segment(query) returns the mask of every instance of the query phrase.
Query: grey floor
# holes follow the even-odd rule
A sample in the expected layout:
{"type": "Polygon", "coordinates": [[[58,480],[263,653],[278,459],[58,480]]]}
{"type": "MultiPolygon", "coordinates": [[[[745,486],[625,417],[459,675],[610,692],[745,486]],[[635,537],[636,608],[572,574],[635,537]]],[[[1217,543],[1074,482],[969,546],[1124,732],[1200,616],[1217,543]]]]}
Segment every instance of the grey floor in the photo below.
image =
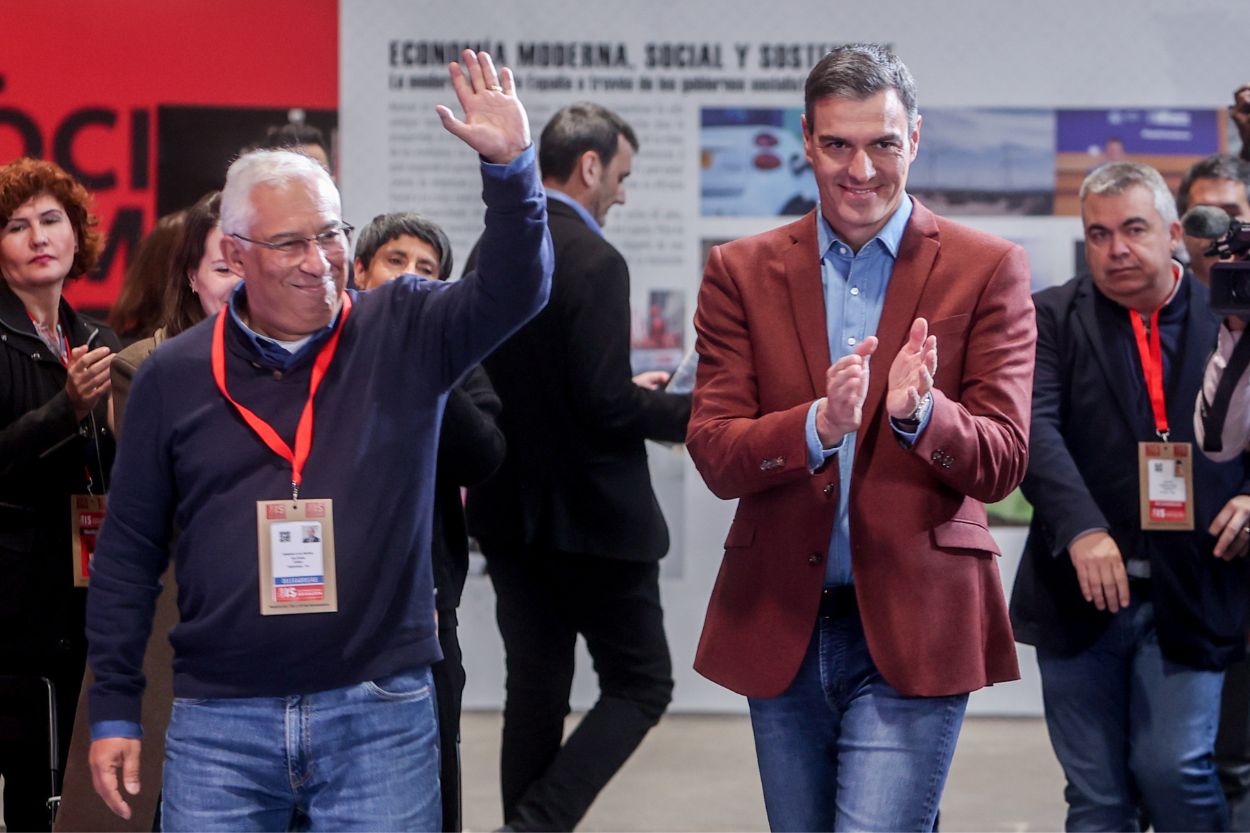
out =
{"type": "MultiPolygon", "coordinates": [[[[751,831],[767,829],[748,720],[745,716],[670,715],[647,737],[642,746],[600,796],[578,829],[586,831],[751,831]]],[[[946,833],[957,831],[1059,831],[1063,825],[1062,774],[1054,758],[1041,719],[968,718],[962,732],[942,804],[941,828],[946,833]]],[[[499,714],[471,711],[463,719],[464,818],[466,831],[489,831],[501,825],[498,785],[499,714]]]]}

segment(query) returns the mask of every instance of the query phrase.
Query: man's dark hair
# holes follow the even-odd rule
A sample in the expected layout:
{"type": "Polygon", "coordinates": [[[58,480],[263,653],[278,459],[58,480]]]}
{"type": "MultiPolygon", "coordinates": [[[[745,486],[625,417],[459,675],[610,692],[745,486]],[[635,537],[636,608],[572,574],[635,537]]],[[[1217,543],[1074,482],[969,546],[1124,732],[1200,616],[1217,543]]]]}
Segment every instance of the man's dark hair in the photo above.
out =
{"type": "Polygon", "coordinates": [[[816,101],[828,97],[836,97],[862,101],[885,90],[894,89],[907,114],[908,131],[914,130],[918,112],[915,82],[907,68],[895,54],[881,44],[867,43],[854,43],[841,46],[828,53],[810,70],[805,87],[805,109],[808,132],[814,129],[814,109],[816,101]]]}
{"type": "Polygon", "coordinates": [[[1176,199],[1178,213],[1182,215],[1190,208],[1189,190],[1196,179],[1224,179],[1241,183],[1246,190],[1247,198],[1250,202],[1250,163],[1230,154],[1216,154],[1207,157],[1192,165],[1185,174],[1178,188],[1176,199]]]}
{"type": "Polygon", "coordinates": [[[319,145],[329,157],[329,148],[323,131],[316,127],[305,123],[289,122],[281,125],[273,125],[268,128],[264,137],[256,144],[254,149],[280,149],[295,150],[304,145],[319,145]]]}
{"type": "Polygon", "coordinates": [[[543,178],[563,182],[572,174],[580,157],[587,151],[595,151],[604,167],[610,164],[618,149],[619,137],[623,136],[636,153],[639,147],[637,136],[631,126],[615,113],[599,105],[588,102],[580,102],[562,108],[549,120],[540,137],[539,164],[543,178]]]}
{"type": "Polygon", "coordinates": [[[387,243],[404,235],[410,235],[426,242],[434,249],[439,259],[439,280],[447,280],[451,273],[453,265],[452,248],[448,237],[439,225],[414,212],[398,212],[378,215],[358,233],[355,256],[362,264],[365,270],[369,269],[373,259],[380,248],[387,243]]]}

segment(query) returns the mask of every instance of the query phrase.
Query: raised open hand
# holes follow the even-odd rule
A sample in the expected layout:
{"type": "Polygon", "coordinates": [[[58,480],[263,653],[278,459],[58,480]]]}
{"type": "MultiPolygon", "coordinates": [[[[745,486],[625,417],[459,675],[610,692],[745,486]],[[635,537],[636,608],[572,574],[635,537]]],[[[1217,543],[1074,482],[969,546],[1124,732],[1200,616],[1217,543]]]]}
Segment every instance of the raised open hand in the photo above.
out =
{"type": "Polygon", "coordinates": [[[531,144],[528,118],[515,90],[515,81],[511,70],[505,67],[498,73],[488,52],[463,51],[463,63],[451,62],[448,66],[452,84],[463,112],[463,120],[456,117],[448,107],[439,104],[436,109],[444,127],[467,144],[489,162],[503,164],[511,162],[531,144]]]}

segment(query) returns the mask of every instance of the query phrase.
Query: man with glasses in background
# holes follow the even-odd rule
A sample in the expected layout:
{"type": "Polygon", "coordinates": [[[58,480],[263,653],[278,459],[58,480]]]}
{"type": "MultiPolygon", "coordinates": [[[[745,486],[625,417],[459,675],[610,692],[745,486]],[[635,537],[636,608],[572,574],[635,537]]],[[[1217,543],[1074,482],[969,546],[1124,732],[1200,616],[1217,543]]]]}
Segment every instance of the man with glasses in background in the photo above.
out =
{"type": "Polygon", "coordinates": [[[307,157],[283,151],[250,152],[231,165],[222,199],[223,255],[243,282],[221,315],[157,350],[137,377],[126,419],[128,441],[116,471],[108,523],[95,554],[87,626],[93,670],[91,767],[95,789],[116,814],[129,816],[123,793],[137,794],[142,654],[174,527],[181,622],[170,634],[175,651],[174,706],[167,737],[162,816],[164,830],[254,830],[288,829],[431,830],[441,828],[436,720],[429,666],[440,658],[429,557],[437,429],[449,389],[467,369],[543,306],[553,265],[544,202],[525,114],[509,71],[497,73],[489,55],[464,52],[465,67],[451,63],[451,80],[464,111],[463,122],[439,106],[443,125],[481,156],[487,222],[477,272],[452,285],[404,276],[366,294],[344,291],[351,228],[341,221],[340,196],[325,170],[307,157]]]}

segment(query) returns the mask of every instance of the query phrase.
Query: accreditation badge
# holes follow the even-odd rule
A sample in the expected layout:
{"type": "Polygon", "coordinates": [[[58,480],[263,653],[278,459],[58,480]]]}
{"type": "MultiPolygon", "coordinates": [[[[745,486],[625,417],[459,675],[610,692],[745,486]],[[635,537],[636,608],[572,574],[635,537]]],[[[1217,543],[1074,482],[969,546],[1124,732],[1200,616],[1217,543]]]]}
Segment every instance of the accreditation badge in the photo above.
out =
{"type": "Polygon", "coordinates": [[[332,506],[331,499],[293,499],[257,502],[260,611],[262,615],[276,615],[337,612],[337,603],[332,506]]]}
{"type": "Polygon", "coordinates": [[[72,563],[73,587],[85,587],[89,586],[90,562],[95,550],[98,534],[106,513],[104,495],[71,495],[72,563]]]}
{"type": "Polygon", "coordinates": [[[1192,443],[1142,442],[1139,446],[1139,491],[1141,503],[1141,525],[1143,530],[1162,530],[1189,531],[1194,529],[1192,459],[1192,443]]]}

